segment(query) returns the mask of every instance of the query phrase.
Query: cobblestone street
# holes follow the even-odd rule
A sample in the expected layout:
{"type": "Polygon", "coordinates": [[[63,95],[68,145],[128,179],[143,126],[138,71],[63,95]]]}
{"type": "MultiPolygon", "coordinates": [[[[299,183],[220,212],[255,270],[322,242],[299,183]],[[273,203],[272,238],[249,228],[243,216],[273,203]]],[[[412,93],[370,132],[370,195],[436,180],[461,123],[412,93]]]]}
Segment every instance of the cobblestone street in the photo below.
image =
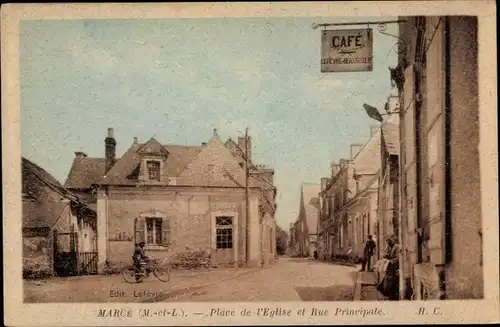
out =
{"type": "Polygon", "coordinates": [[[187,302],[194,301],[336,301],[352,301],[356,272],[356,268],[331,264],[305,259],[280,258],[276,263],[265,268],[249,269],[226,269],[206,271],[175,273],[169,283],[163,283],[151,277],[140,284],[129,284],[124,281],[121,276],[89,276],[62,278],[56,278],[40,281],[24,281],[25,302],[144,302],[177,301],[187,302]]]}

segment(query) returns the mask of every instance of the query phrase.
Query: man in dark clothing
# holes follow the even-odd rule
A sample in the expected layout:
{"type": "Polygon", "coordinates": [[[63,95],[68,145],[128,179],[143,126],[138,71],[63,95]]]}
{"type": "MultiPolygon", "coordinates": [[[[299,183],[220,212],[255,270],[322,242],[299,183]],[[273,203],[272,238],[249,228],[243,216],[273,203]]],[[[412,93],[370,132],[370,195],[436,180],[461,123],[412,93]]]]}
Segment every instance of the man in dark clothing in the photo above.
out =
{"type": "Polygon", "coordinates": [[[145,243],[143,242],[138,243],[140,244],[136,244],[134,251],[133,257],[134,265],[135,267],[140,268],[140,262],[146,260],[147,260],[148,257],[146,255],[144,249],[145,243]]]}
{"type": "Polygon", "coordinates": [[[364,252],[364,254],[362,262],[362,267],[361,271],[372,271],[371,264],[371,257],[373,256],[376,245],[372,238],[372,235],[368,235],[368,239],[365,245],[364,252]]]}

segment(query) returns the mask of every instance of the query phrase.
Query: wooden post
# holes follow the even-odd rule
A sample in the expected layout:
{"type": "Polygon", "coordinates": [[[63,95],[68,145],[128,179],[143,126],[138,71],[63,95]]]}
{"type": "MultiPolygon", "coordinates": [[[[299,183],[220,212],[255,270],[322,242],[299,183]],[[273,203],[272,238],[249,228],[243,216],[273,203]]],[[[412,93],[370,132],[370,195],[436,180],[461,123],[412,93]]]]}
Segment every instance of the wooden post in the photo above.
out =
{"type": "Polygon", "coordinates": [[[248,147],[248,128],[246,128],[245,133],[245,166],[244,164],[245,172],[245,191],[246,213],[245,225],[246,229],[245,241],[246,247],[245,245],[246,251],[246,262],[248,266],[250,259],[250,211],[249,202],[250,204],[249,195],[250,191],[249,182],[249,170],[248,147]]]}

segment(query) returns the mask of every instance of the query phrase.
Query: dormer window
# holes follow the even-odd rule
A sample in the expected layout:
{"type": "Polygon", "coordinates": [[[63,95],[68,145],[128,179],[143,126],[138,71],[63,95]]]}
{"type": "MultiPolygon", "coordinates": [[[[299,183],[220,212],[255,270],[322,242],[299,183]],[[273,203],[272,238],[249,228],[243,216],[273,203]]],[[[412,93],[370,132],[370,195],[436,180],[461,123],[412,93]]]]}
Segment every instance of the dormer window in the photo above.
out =
{"type": "Polygon", "coordinates": [[[160,161],[154,160],[149,160],[147,161],[147,165],[148,179],[151,180],[160,181],[161,174],[160,171],[161,164],[160,161]]]}

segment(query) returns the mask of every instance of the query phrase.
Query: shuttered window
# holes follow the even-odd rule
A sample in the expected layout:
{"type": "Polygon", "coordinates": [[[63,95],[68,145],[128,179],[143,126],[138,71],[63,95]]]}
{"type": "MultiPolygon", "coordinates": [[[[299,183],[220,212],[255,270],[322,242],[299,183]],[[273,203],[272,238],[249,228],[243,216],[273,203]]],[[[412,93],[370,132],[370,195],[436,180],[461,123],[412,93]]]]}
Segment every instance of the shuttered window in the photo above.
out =
{"type": "Polygon", "coordinates": [[[164,217],[140,217],[135,220],[135,243],[143,242],[147,245],[164,246],[169,246],[171,239],[171,232],[169,219],[164,217]]]}

